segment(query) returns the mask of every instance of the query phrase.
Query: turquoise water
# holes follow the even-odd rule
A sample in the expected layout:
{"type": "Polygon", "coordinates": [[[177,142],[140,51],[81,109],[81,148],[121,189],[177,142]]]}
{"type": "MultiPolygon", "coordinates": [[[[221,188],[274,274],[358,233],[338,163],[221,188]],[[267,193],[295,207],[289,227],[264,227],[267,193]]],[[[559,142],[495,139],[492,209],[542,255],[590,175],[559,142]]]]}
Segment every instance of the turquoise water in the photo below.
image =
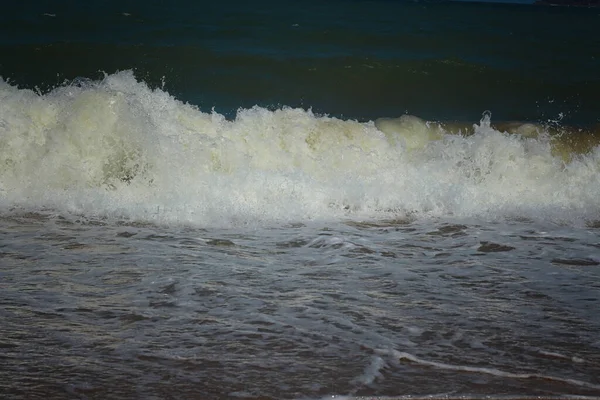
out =
{"type": "Polygon", "coordinates": [[[164,399],[483,398],[600,398],[600,374],[600,147],[598,103],[600,88],[600,16],[597,9],[494,4],[369,1],[216,3],[120,1],[63,5],[50,2],[15,3],[2,9],[0,23],[0,397],[12,399],[164,399]]]}

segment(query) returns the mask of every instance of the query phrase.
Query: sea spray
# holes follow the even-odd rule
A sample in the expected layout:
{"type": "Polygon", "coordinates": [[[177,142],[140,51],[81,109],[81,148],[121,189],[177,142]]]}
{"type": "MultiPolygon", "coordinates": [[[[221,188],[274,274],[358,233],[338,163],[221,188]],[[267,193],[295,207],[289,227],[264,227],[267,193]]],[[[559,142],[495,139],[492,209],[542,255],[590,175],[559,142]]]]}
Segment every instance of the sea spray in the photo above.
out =
{"type": "Polygon", "coordinates": [[[418,218],[457,216],[551,218],[558,221],[596,220],[600,207],[598,149],[591,145],[585,154],[556,154],[556,145],[547,130],[522,124],[522,132],[495,129],[487,113],[480,122],[460,132],[410,116],[394,120],[360,122],[317,115],[308,110],[283,107],[272,111],[258,106],[240,110],[232,121],[213,111],[206,112],[178,100],[159,88],[153,89],[135,78],[131,70],[105,76],[101,81],[84,81],[63,85],[43,95],[2,82],[0,86],[0,196],[2,208],[47,208],[93,216],[213,225],[349,218],[364,219],[393,218],[409,215],[418,218]]]}

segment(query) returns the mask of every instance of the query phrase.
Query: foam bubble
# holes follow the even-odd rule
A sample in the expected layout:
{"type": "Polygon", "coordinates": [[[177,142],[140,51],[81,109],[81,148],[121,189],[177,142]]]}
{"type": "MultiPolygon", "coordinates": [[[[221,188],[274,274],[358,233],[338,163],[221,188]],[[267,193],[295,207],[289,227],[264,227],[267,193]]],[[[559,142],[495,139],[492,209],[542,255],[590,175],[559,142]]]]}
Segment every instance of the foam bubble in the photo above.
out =
{"type": "Polygon", "coordinates": [[[180,102],[162,90],[149,88],[144,82],[137,81],[129,70],[94,81],[80,81],[62,86],[44,95],[18,88],[0,80],[0,206],[7,208],[52,208],[60,211],[111,218],[143,219],[156,222],[219,225],[347,218],[364,219],[443,216],[480,216],[491,218],[516,215],[574,221],[596,218],[600,209],[599,150],[594,146],[585,154],[565,158],[556,154],[549,135],[532,135],[528,126],[525,134],[514,134],[492,128],[488,115],[468,133],[457,133],[411,116],[373,122],[361,122],[314,115],[311,111],[288,108],[269,110],[258,107],[239,110],[235,120],[180,102]]]}

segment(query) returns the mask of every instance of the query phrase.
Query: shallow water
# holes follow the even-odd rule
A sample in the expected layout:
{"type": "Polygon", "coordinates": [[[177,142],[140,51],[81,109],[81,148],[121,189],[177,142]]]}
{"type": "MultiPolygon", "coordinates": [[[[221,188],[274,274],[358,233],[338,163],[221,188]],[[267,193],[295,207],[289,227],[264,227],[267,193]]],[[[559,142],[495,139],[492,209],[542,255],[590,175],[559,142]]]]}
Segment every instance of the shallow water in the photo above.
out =
{"type": "Polygon", "coordinates": [[[1,220],[2,265],[0,272],[2,322],[0,392],[13,399],[50,398],[320,398],[333,395],[368,396],[437,395],[449,396],[600,395],[600,265],[598,227],[575,228],[524,220],[486,223],[475,220],[386,221],[289,224],[270,228],[226,230],[173,227],[62,216],[46,213],[5,213],[1,220]]]}

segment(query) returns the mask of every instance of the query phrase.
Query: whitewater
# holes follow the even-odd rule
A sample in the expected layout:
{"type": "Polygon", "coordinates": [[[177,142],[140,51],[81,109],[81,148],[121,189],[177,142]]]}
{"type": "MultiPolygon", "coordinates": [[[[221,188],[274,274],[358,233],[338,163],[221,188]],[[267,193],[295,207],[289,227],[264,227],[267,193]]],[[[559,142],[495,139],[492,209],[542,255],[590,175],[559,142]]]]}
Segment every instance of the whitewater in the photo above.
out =
{"type": "Polygon", "coordinates": [[[561,126],[558,122],[496,121],[488,110],[475,122],[429,121],[403,113],[362,121],[317,114],[309,109],[285,107],[240,108],[233,118],[180,101],[161,87],[151,87],[128,70],[96,80],[77,79],[44,92],[21,88],[9,81],[0,81],[0,315],[2,319],[0,392],[12,399],[55,398],[252,398],[259,399],[384,398],[597,399],[600,392],[600,329],[599,176],[600,154],[594,130],[561,126]]]}
{"type": "Polygon", "coordinates": [[[451,125],[407,115],[362,122],[314,114],[311,110],[284,107],[239,109],[234,120],[180,101],[159,88],[150,88],[128,71],[107,75],[100,81],[80,80],[66,84],[42,95],[4,82],[0,83],[0,203],[4,210],[44,209],[101,218],[214,227],[276,224],[307,221],[321,221],[480,217],[485,219],[528,218],[572,225],[595,224],[600,209],[599,154],[593,133],[575,132],[539,124],[513,123],[505,130],[496,130],[487,111],[478,122],[451,125]]]}

